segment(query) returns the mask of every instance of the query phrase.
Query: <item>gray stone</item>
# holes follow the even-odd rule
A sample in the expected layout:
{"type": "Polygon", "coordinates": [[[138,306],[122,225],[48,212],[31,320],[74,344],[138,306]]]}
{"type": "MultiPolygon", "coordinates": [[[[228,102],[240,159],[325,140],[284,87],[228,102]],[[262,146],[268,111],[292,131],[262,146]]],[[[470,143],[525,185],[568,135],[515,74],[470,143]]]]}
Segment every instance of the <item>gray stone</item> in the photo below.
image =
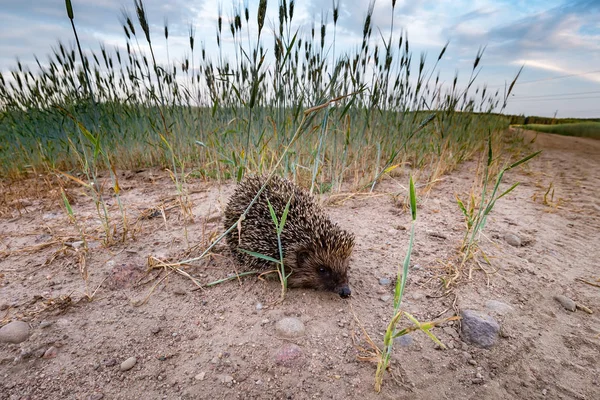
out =
{"type": "Polygon", "coordinates": [[[560,303],[565,309],[573,312],[576,311],[576,303],[571,299],[565,296],[561,295],[557,295],[553,297],[555,298],[554,299],[560,303]]]}
{"type": "Polygon", "coordinates": [[[384,295],[380,297],[380,299],[382,302],[386,302],[390,300],[393,297],[390,295],[384,295]]]}
{"type": "Polygon", "coordinates": [[[522,244],[521,238],[518,236],[512,233],[507,233],[506,235],[505,233],[504,240],[510,245],[516,247],[520,247],[522,244]]]}
{"type": "Polygon", "coordinates": [[[220,379],[222,384],[230,385],[233,383],[234,379],[231,375],[222,375],[220,379]]]}
{"type": "Polygon", "coordinates": [[[387,278],[384,277],[379,279],[379,284],[383,286],[389,285],[391,282],[392,281],[388,278],[387,278]]]}
{"type": "Polygon", "coordinates": [[[29,335],[29,325],[22,321],[13,321],[8,324],[0,328],[0,342],[7,343],[12,343],[17,344],[23,342],[28,339],[29,335]]]}
{"type": "Polygon", "coordinates": [[[47,350],[43,347],[41,347],[33,352],[33,356],[37,358],[42,358],[44,355],[46,351],[47,350]]]}
{"type": "Polygon", "coordinates": [[[292,317],[287,317],[282,319],[276,323],[276,332],[281,336],[289,338],[297,337],[304,335],[305,329],[303,322],[296,318],[292,317]]]}
{"type": "Polygon", "coordinates": [[[113,358],[104,361],[104,365],[107,367],[112,367],[116,365],[117,364],[117,360],[113,358]]]}
{"type": "Polygon", "coordinates": [[[263,309],[263,304],[259,302],[255,304],[257,305],[255,306],[256,310],[260,310],[259,311],[263,309]]]}
{"type": "Polygon", "coordinates": [[[405,334],[394,339],[394,343],[396,343],[402,347],[409,347],[412,345],[413,341],[413,337],[409,334],[405,334]]]}
{"type": "Polygon", "coordinates": [[[58,353],[58,349],[56,347],[52,346],[51,346],[44,352],[43,357],[43,358],[47,359],[54,358],[56,357],[58,353]]]}
{"type": "Polygon", "coordinates": [[[132,368],[133,368],[137,361],[136,357],[131,357],[121,363],[120,368],[121,371],[126,371],[131,369],[132,368]]]}
{"type": "Polygon", "coordinates": [[[102,400],[104,397],[103,393],[96,393],[87,397],[87,400],[102,400]]]}
{"type": "Polygon", "coordinates": [[[55,322],[51,321],[44,320],[40,322],[40,328],[43,329],[50,327],[50,326],[55,322]]]}
{"type": "Polygon", "coordinates": [[[199,381],[203,381],[205,379],[206,373],[207,372],[201,372],[196,375],[195,375],[194,379],[199,381]]]}
{"type": "Polygon", "coordinates": [[[485,302],[485,307],[489,310],[501,315],[514,311],[514,309],[511,305],[495,300],[489,300],[485,302]]]}
{"type": "Polygon", "coordinates": [[[462,335],[464,340],[468,342],[484,348],[490,348],[496,343],[500,329],[498,322],[492,317],[478,311],[472,310],[461,310],[462,322],[462,335]]]}

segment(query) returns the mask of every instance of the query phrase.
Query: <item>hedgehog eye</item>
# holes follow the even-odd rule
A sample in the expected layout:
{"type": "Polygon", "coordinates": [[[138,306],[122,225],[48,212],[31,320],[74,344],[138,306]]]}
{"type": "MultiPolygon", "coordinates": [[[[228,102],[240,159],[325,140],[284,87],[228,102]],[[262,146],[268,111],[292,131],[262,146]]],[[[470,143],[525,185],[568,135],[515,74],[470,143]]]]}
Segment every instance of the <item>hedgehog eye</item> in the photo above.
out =
{"type": "Polygon", "coordinates": [[[319,274],[320,274],[324,276],[329,276],[331,273],[331,269],[326,267],[320,267],[318,270],[319,274]]]}

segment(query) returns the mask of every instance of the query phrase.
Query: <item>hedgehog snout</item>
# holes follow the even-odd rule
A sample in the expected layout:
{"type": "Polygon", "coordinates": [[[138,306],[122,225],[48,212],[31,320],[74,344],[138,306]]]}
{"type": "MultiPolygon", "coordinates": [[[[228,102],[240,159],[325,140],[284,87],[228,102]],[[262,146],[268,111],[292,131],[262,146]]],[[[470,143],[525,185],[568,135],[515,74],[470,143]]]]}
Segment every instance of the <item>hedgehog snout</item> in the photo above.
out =
{"type": "Polygon", "coordinates": [[[351,291],[350,287],[346,284],[346,285],[341,286],[337,291],[340,296],[340,297],[345,298],[349,297],[351,295],[351,291]]]}

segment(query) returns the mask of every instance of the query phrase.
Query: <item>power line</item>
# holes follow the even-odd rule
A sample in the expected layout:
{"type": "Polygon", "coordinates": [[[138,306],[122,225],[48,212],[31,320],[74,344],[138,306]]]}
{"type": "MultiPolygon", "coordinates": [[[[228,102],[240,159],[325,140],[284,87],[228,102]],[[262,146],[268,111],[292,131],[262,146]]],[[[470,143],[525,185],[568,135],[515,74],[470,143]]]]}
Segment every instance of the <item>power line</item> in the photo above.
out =
{"type": "MultiPolygon", "coordinates": [[[[590,71],[581,73],[564,75],[560,76],[553,77],[534,80],[520,82],[518,81],[514,84],[516,85],[514,86],[519,85],[542,82],[546,81],[562,79],[572,77],[582,76],[596,73],[600,73],[600,70],[593,70],[595,71],[590,71]]],[[[487,86],[490,88],[492,88],[508,86],[508,84],[503,84],[499,85],[487,86]]]]}
{"type": "Polygon", "coordinates": [[[517,99],[519,98],[510,99],[509,102],[520,101],[557,101],[572,100],[593,99],[600,99],[600,96],[590,96],[584,97],[586,96],[582,97],[578,97],[558,98],[553,98],[533,99],[517,99]]]}
{"type": "Polygon", "coordinates": [[[574,77],[586,75],[596,73],[600,73],[600,70],[594,70],[596,71],[583,72],[585,73],[571,74],[541,79],[528,81],[520,82],[517,81],[516,85],[522,84],[526,84],[539,82],[553,80],[566,78],[570,77],[574,77]]]}
{"type": "Polygon", "coordinates": [[[514,100],[519,99],[519,100],[528,99],[542,98],[553,97],[558,97],[576,95],[580,95],[593,94],[600,93],[600,91],[590,91],[586,92],[575,92],[565,93],[551,94],[532,96],[520,96],[516,94],[513,94],[514,100]]]}

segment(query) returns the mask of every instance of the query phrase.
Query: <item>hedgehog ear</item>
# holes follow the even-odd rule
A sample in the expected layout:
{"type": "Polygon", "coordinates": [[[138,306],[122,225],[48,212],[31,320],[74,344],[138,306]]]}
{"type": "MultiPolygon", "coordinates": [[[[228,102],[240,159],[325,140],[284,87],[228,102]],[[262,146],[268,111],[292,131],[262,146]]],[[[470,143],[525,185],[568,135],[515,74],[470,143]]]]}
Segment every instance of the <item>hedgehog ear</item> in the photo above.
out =
{"type": "Polygon", "coordinates": [[[306,261],[310,256],[310,252],[307,250],[299,250],[297,254],[297,265],[300,267],[304,265],[306,261]]]}

